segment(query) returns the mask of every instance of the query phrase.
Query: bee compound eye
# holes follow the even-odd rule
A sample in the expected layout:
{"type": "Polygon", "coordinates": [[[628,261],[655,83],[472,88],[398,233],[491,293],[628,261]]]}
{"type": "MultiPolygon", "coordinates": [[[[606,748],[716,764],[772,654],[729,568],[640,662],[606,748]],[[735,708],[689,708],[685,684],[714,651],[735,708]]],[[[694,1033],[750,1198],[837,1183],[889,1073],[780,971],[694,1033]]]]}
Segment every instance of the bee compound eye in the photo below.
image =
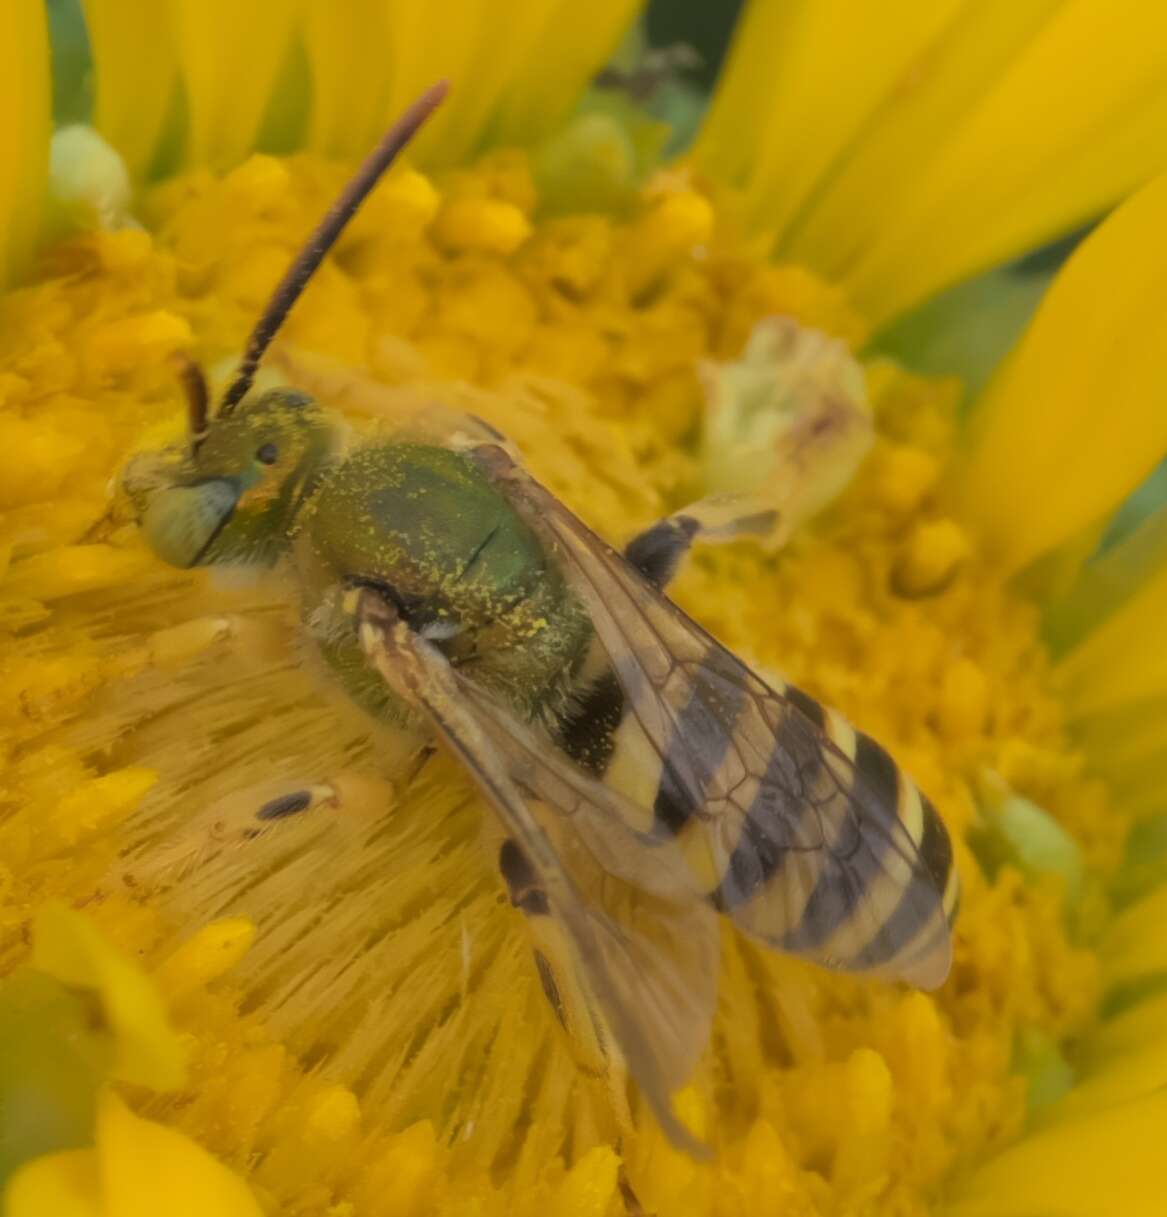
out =
{"type": "Polygon", "coordinates": [[[277,445],[271,442],[266,442],[257,449],[255,455],[255,459],[259,462],[265,465],[273,465],[277,460],[279,455],[277,445]]]}

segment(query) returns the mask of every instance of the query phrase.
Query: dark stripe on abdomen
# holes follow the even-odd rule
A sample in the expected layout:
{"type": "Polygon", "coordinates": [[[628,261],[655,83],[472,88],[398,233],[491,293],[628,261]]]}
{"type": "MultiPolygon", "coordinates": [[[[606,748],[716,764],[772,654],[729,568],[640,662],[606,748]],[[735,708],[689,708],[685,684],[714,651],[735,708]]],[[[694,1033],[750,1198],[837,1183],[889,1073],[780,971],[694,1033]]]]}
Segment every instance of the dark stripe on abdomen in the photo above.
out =
{"type": "Polygon", "coordinates": [[[559,719],[555,731],[559,745],[568,756],[592,776],[602,777],[611,759],[615,745],[615,734],[622,720],[625,707],[624,694],[615,672],[609,669],[593,684],[571,709],[559,719]]]}
{"type": "Polygon", "coordinates": [[[740,834],[729,859],[722,881],[710,898],[719,911],[732,912],[746,904],[766,886],[792,850],[805,851],[816,849],[821,843],[820,831],[806,817],[818,817],[812,799],[822,762],[821,741],[795,713],[784,713],[777,729],[767,766],[753,800],[745,811],[740,834]]]}
{"type": "Polygon", "coordinates": [[[923,835],[918,847],[919,855],[925,869],[935,885],[938,893],[943,897],[952,866],[953,857],[951,840],[940,816],[931,802],[920,792],[920,798],[924,816],[923,835]]]}
{"type": "Polygon", "coordinates": [[[901,777],[897,766],[885,749],[864,733],[856,731],[855,768],[857,772],[857,783],[861,781],[865,789],[869,791],[879,806],[886,809],[892,818],[898,818],[899,788],[901,777]]]}
{"type": "Polygon", "coordinates": [[[653,804],[654,823],[653,830],[658,835],[675,835],[680,832],[693,813],[694,809],[688,797],[681,788],[674,772],[666,762],[653,804]]]}
{"type": "Polygon", "coordinates": [[[955,920],[959,897],[948,915],[944,916],[944,899],[952,864],[952,846],[945,825],[935,808],[921,792],[920,798],[923,815],[923,830],[918,852],[924,871],[909,884],[896,908],[862,953],[861,966],[878,967],[910,947],[915,951],[921,950],[920,935],[924,932],[928,936],[923,945],[934,942],[941,932],[946,932],[955,920]]]}
{"type": "Polygon", "coordinates": [[[898,821],[899,770],[886,751],[867,735],[857,731],[852,789],[838,793],[834,798],[848,800],[852,806],[843,812],[835,840],[826,844],[820,874],[804,908],[800,923],[785,935],[783,945],[792,951],[807,951],[823,945],[851,917],[872,882],[882,872],[884,856],[898,821]],[[881,821],[890,827],[884,832],[871,831],[870,825],[881,821]]]}
{"type": "MultiPolygon", "coordinates": [[[[675,723],[664,760],[653,806],[654,828],[658,835],[676,835],[706,800],[705,793],[720,769],[730,744],[735,724],[745,704],[746,692],[737,681],[721,677],[711,665],[697,673],[690,694],[675,723]]],[[[710,665],[715,659],[715,653],[710,656],[710,665]]]]}
{"type": "Polygon", "coordinates": [[[825,712],[823,706],[818,701],[795,686],[787,685],[783,697],[793,705],[820,731],[824,729],[825,721],[825,712]]]}
{"type": "Polygon", "coordinates": [[[916,872],[904,891],[897,905],[854,962],[858,967],[873,968],[888,962],[915,944],[918,950],[920,933],[927,932],[930,942],[937,937],[942,926],[948,927],[942,915],[944,893],[951,861],[951,845],[945,827],[934,807],[921,793],[920,798],[923,811],[923,837],[918,851],[925,873],[916,872]]]}

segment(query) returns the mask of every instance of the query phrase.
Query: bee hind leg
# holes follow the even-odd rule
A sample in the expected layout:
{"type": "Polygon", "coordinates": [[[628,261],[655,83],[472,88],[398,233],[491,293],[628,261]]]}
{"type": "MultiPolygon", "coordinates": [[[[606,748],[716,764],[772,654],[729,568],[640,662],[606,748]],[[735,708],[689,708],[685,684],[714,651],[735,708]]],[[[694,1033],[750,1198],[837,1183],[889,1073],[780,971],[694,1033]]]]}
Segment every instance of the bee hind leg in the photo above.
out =
{"type": "MultiPolygon", "coordinates": [[[[534,871],[516,843],[508,838],[501,843],[498,863],[512,906],[522,912],[530,935],[533,958],[543,994],[560,1027],[592,1101],[600,1132],[618,1148],[634,1128],[627,1094],[628,1069],[587,982],[587,976],[534,871]]],[[[632,1207],[628,1212],[634,1215],[643,1211],[632,1207]]]]}
{"type": "Polygon", "coordinates": [[[631,539],[624,548],[624,556],[645,578],[662,590],[671,582],[694,543],[723,543],[748,535],[770,538],[778,530],[779,518],[777,511],[761,502],[758,497],[746,494],[719,494],[698,500],[675,513],[658,521],[631,539]]]}

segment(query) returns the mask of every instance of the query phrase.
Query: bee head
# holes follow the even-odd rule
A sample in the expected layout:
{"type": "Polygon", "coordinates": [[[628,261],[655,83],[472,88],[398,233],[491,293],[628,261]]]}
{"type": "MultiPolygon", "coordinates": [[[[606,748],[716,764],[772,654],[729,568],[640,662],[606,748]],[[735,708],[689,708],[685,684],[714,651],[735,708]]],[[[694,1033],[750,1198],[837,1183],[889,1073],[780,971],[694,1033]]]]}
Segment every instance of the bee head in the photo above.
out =
{"type": "Polygon", "coordinates": [[[223,395],[217,413],[210,414],[207,385],[201,369],[188,359],[181,362],[181,377],[188,401],[188,443],[133,458],[121,478],[121,490],[150,547],[162,559],[181,568],[218,563],[271,564],[287,546],[293,521],[323,464],[335,449],[339,432],[335,420],[307,395],[283,388],[256,395],[250,393],[259,364],[311,277],[380,177],[447,93],[447,84],[439,82],[417,98],[367,157],[285,272],[252,332],[235,377],[223,395]]]}
{"type": "Polygon", "coordinates": [[[274,389],[244,400],[239,406],[208,421],[190,387],[196,375],[188,368],[185,375],[190,403],[190,442],[136,455],[123,471],[122,490],[149,546],[163,560],[179,568],[213,564],[270,564],[286,549],[296,513],[337,445],[340,433],[337,420],[307,395],[291,389],[274,389]]]}

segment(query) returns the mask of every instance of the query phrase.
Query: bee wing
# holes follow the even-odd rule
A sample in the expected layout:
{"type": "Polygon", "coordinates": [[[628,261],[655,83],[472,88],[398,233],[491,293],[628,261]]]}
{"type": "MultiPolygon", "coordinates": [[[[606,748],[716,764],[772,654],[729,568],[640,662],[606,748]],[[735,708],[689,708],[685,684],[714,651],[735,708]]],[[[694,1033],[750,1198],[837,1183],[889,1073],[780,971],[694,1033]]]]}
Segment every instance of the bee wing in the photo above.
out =
{"type": "Polygon", "coordinates": [[[869,972],[932,989],[944,981],[951,963],[950,925],[958,895],[950,843],[938,814],[878,744],[794,687],[771,687],[712,638],[499,449],[479,448],[476,458],[507,488],[513,504],[559,558],[588,612],[625,696],[619,746],[636,754],[638,768],[655,765],[651,836],[678,845],[714,903],[744,929],[770,945],[837,969],[869,972]]]}
{"type": "Polygon", "coordinates": [[[670,884],[667,869],[651,883],[639,884],[624,879],[610,849],[599,856],[591,843],[603,838],[575,832],[576,812],[582,825],[615,814],[603,789],[592,791],[584,774],[568,795],[569,767],[545,767],[550,744],[541,747],[532,732],[493,700],[482,700],[469,682],[460,680],[434,645],[411,631],[376,593],[364,591],[359,611],[362,644],[372,663],[391,686],[424,711],[442,740],[468,770],[534,873],[552,911],[565,930],[590,991],[623,1058],[666,1133],[675,1144],[699,1155],[705,1149],[672,1114],[670,1094],[687,1080],[708,1036],[716,998],[719,943],[714,911],[683,885],[683,869],[673,871],[679,880],[670,884]],[[533,787],[543,787],[564,801],[554,805],[535,795],[533,787]],[[599,808],[586,801],[590,792],[602,799],[599,808]]]}

